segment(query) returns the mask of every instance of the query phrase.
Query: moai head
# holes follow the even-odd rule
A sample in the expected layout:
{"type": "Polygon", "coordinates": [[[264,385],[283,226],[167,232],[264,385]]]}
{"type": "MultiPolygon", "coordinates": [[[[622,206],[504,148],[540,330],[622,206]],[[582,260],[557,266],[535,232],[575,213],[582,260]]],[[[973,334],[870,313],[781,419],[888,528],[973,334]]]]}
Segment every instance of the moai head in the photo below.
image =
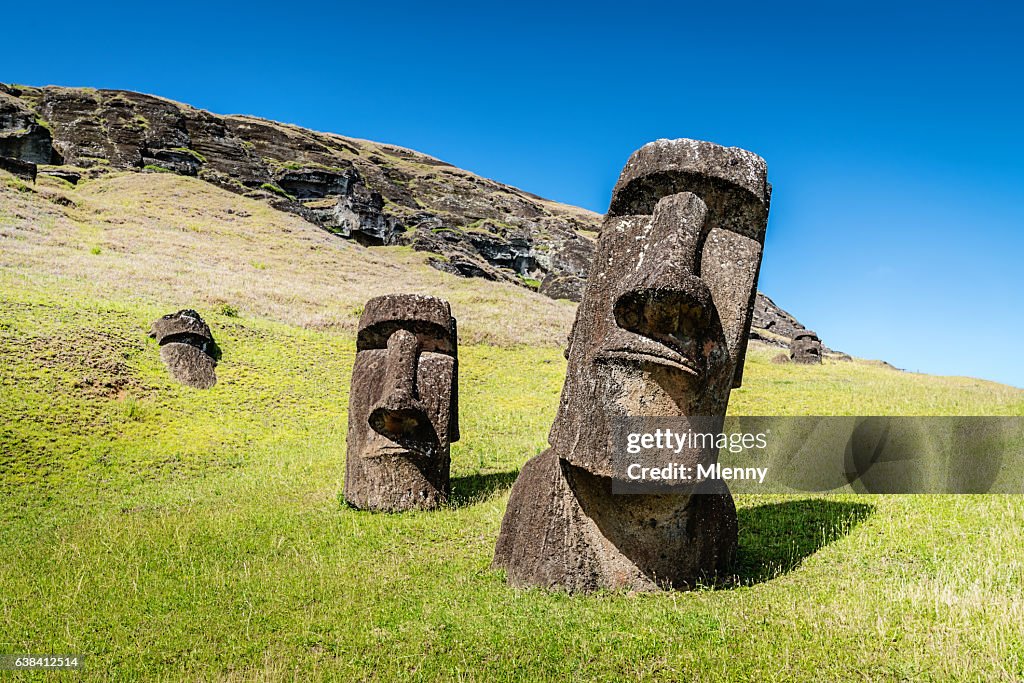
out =
{"type": "MultiPolygon", "coordinates": [[[[549,437],[551,448],[527,462],[513,486],[492,565],[505,570],[512,585],[559,586],[571,592],[605,589],[650,590],[688,587],[728,569],[736,551],[738,534],[736,509],[725,481],[710,479],[670,491],[616,495],[615,486],[627,473],[613,467],[612,435],[625,417],[723,419],[731,388],[739,385],[755,295],[770,198],[765,161],[748,151],[689,140],[659,140],[635,152],[621,174],[604,221],[567,351],[568,365],[559,411],[549,437]]],[[[689,465],[706,464],[717,458],[717,450],[709,448],[678,456],[689,465]]],[[[702,419],[701,431],[715,426],[702,419]]]]}
{"type": "Polygon", "coordinates": [[[806,330],[799,330],[795,334],[790,344],[790,357],[794,362],[808,364],[820,364],[822,360],[823,349],[819,338],[814,331],[806,330]]]}
{"type": "Polygon", "coordinates": [[[731,388],[740,386],[765,233],[771,192],[764,159],[750,152],[698,140],[656,140],[633,153],[615,186],[567,350],[568,368],[559,411],[548,441],[566,462],[600,476],[613,476],[608,440],[615,416],[724,416],[731,388]]]}
{"type": "Polygon", "coordinates": [[[152,323],[149,335],[159,343],[161,357],[173,378],[192,388],[212,388],[216,383],[215,367],[219,358],[219,352],[209,327],[195,310],[185,309],[174,313],[163,316],[152,323]]]}
{"type": "Polygon", "coordinates": [[[358,508],[393,511],[416,508],[433,508],[444,502],[449,494],[450,444],[459,439],[457,385],[457,328],[448,303],[433,297],[403,294],[378,297],[367,302],[360,320],[350,394],[345,498],[358,508]]]}

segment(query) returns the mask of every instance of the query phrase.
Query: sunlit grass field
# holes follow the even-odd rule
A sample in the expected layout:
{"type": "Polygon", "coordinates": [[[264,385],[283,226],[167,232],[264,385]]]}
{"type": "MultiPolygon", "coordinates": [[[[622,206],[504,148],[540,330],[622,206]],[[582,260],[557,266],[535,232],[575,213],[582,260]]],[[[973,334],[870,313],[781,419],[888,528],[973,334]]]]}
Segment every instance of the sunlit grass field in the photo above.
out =
{"type": "MultiPolygon", "coordinates": [[[[126,262],[147,238],[112,251],[106,229],[86,220],[25,235],[33,219],[12,217],[14,202],[0,205],[0,251],[0,416],[0,653],[77,653],[85,655],[84,680],[750,680],[1018,680],[1024,677],[1024,498],[1009,496],[740,497],[740,555],[729,587],[647,595],[604,593],[588,596],[509,588],[489,563],[512,481],[525,460],[544,448],[566,368],[556,343],[517,345],[500,334],[483,344],[497,302],[535,296],[455,282],[453,308],[477,329],[459,351],[462,440],[453,446],[453,501],[434,513],[377,514],[354,511],[341,503],[347,403],[354,344],[350,324],[315,325],[315,302],[300,299],[301,317],[261,302],[259,290],[238,289],[240,314],[219,306],[212,290],[194,292],[223,352],[217,387],[204,393],[170,381],[147,331],[150,320],[188,304],[177,285],[143,287],[126,262]],[[85,244],[72,240],[78,229],[96,231],[85,244]],[[108,270],[90,265],[89,257],[108,258],[108,270]]],[[[862,361],[806,367],[770,363],[777,350],[754,345],[729,409],[735,414],[1024,414],[1024,392],[986,381],[910,374],[862,361]]],[[[552,340],[564,329],[555,308],[535,314],[552,340]]],[[[88,208],[78,190],[61,190],[88,208]]],[[[330,314],[342,320],[348,301],[330,314]]]]}
{"type": "MultiPolygon", "coordinates": [[[[465,346],[460,350],[463,438],[453,450],[454,502],[441,512],[388,515],[357,512],[341,504],[348,378],[354,353],[352,338],[263,320],[209,315],[224,355],[214,391],[187,390],[168,379],[145,326],[165,308],[49,294],[5,278],[0,339],[2,509],[0,583],[0,652],[79,652],[87,655],[86,678],[281,679],[509,678],[822,679],[849,678],[1015,679],[1024,673],[1022,574],[1024,502],[1015,497],[740,498],[741,549],[734,588],[656,595],[604,594],[586,597],[510,589],[488,565],[511,482],[523,461],[543,448],[565,370],[559,350],[465,346]]],[[[794,412],[818,399],[831,410],[1020,412],[1021,393],[985,383],[902,374],[879,366],[845,363],[810,368],[772,365],[769,349],[754,349],[733,410],[794,412]]]]}

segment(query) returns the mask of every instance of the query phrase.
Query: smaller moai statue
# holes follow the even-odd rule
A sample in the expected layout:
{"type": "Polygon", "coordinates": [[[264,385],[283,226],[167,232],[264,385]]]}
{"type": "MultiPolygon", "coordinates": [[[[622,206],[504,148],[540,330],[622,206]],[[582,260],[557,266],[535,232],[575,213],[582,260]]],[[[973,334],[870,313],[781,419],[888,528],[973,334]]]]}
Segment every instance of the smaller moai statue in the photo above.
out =
{"type": "Polygon", "coordinates": [[[351,381],[344,497],[348,503],[360,509],[395,512],[413,509],[436,509],[447,501],[450,491],[450,444],[458,440],[458,395],[457,328],[448,303],[438,298],[409,294],[395,294],[373,298],[365,304],[358,328],[356,357],[351,381]]]}
{"type": "Polygon", "coordinates": [[[160,355],[172,377],[186,386],[202,389],[212,388],[217,382],[215,370],[219,354],[217,347],[209,327],[197,311],[190,309],[185,309],[163,316],[152,323],[149,336],[155,339],[160,347],[160,355]]]}
{"type": "Polygon", "coordinates": [[[790,359],[794,362],[804,364],[822,364],[822,343],[816,333],[810,330],[800,330],[796,332],[790,344],[790,359]]]}

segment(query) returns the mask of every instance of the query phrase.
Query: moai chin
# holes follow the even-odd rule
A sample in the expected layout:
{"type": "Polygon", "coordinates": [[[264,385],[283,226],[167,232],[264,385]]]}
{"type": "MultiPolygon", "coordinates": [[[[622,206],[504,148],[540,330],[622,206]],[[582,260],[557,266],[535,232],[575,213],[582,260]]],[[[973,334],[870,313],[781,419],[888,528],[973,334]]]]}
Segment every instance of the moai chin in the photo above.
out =
{"type": "Polygon", "coordinates": [[[389,511],[438,508],[450,495],[450,444],[458,440],[457,327],[447,302],[433,297],[407,294],[379,296],[367,302],[359,322],[356,357],[351,381],[344,498],[359,509],[389,511]]]}
{"type": "Polygon", "coordinates": [[[805,364],[821,364],[823,351],[821,341],[814,331],[807,330],[799,330],[794,336],[790,344],[790,358],[793,362],[805,364]]]}
{"type": "Polygon", "coordinates": [[[505,569],[511,585],[557,587],[573,592],[607,589],[648,590],[689,587],[729,568],[735,553],[738,532],[735,507],[726,484],[707,482],[676,494],[613,495],[612,481],[623,474],[613,471],[609,440],[617,418],[629,416],[724,418],[731,388],[740,386],[769,209],[770,192],[765,161],[750,151],[683,139],[650,142],[632,155],[615,186],[567,349],[568,367],[559,410],[549,436],[550,448],[526,463],[513,488],[497,544],[493,566],[505,569]]]}

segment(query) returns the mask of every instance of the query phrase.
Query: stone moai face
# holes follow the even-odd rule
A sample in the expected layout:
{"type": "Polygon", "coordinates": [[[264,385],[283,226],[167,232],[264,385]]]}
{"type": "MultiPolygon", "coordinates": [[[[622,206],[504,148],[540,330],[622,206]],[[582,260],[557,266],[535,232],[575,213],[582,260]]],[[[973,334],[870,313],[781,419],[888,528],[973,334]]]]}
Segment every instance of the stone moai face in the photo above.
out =
{"type": "Polygon", "coordinates": [[[648,590],[691,587],[697,579],[723,571],[732,560],[738,539],[735,507],[724,483],[712,481],[671,494],[614,495],[611,482],[625,473],[614,471],[610,443],[618,417],[724,417],[731,389],[740,385],[771,196],[765,161],[751,152],[693,140],[658,140],[633,153],[615,186],[567,349],[568,368],[558,413],[549,436],[550,449],[526,463],[514,487],[495,552],[494,566],[505,569],[511,584],[557,587],[573,592],[601,589],[648,590]]]}
{"type": "Polygon", "coordinates": [[[205,389],[212,388],[217,382],[215,370],[219,356],[219,352],[209,327],[195,310],[185,309],[172,314],[165,315],[152,323],[149,335],[157,341],[160,346],[160,354],[172,377],[189,387],[205,389]]]}
{"type": "Polygon", "coordinates": [[[447,500],[450,490],[450,444],[458,440],[457,329],[447,301],[419,295],[388,295],[368,300],[361,315],[350,393],[346,471],[344,495],[347,501],[358,508],[385,511],[436,508],[447,500]]]}
{"type": "Polygon", "coordinates": [[[567,377],[549,443],[571,464],[601,476],[612,476],[608,440],[615,416],[724,416],[731,389],[740,385],[767,221],[770,195],[764,159],[744,150],[691,140],[658,140],[633,153],[614,188],[611,203],[599,237],[596,254],[570,340],[567,377]]]}
{"type": "Polygon", "coordinates": [[[814,331],[806,330],[801,330],[796,333],[790,343],[790,357],[793,362],[807,364],[822,364],[823,348],[820,340],[814,331]]]}

